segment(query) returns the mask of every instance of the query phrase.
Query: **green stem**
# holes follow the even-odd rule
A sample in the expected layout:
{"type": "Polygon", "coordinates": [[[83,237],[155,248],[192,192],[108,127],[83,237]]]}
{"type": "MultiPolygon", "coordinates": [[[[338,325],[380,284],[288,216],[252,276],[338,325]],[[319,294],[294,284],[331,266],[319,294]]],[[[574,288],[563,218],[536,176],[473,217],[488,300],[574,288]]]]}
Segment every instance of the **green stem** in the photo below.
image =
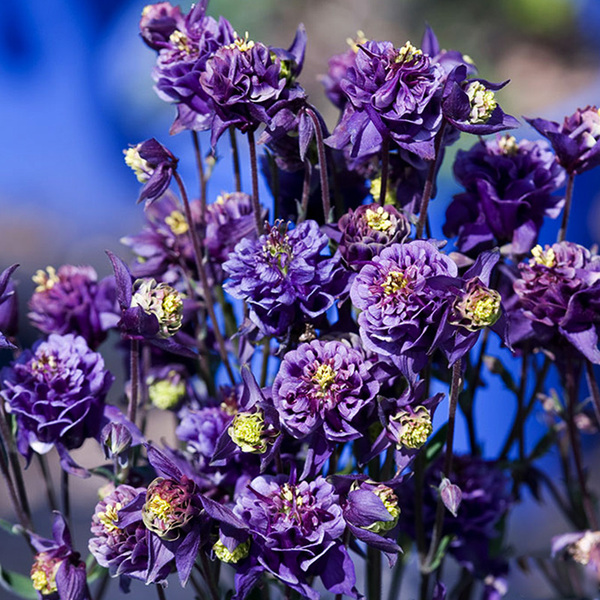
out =
{"type": "Polygon", "coordinates": [[[58,506],[56,498],[56,493],[53,480],[47,465],[46,456],[37,454],[38,460],[42,473],[45,484],[48,503],[49,506],[52,511],[58,510],[58,506]]]}
{"type": "Polygon", "coordinates": [[[563,212],[563,216],[561,224],[557,237],[557,242],[563,242],[566,238],[566,233],[571,209],[573,194],[574,180],[575,174],[570,172],[568,180],[565,197],[565,203],[563,212]]]}
{"type": "Polygon", "coordinates": [[[14,483],[12,480],[3,447],[0,444],[0,470],[3,476],[8,489],[9,495],[18,519],[24,530],[32,530],[32,525],[30,517],[25,512],[19,501],[14,483]]]}

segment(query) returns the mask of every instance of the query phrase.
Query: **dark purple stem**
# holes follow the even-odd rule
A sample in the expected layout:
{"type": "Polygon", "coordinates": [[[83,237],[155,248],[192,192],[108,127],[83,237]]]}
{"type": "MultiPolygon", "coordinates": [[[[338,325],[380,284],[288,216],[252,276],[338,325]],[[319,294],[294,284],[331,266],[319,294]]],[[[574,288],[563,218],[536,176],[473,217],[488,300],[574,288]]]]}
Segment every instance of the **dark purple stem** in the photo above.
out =
{"type": "Polygon", "coordinates": [[[139,340],[132,338],[130,348],[130,372],[131,386],[130,395],[127,413],[127,417],[131,422],[135,424],[137,415],[137,408],[139,400],[139,340]]]}
{"type": "Polygon", "coordinates": [[[382,143],[381,158],[382,169],[381,167],[381,187],[380,191],[379,204],[384,207],[387,193],[387,189],[389,173],[389,138],[385,137],[382,143]]]}
{"type": "Polygon", "coordinates": [[[323,133],[320,120],[318,116],[312,108],[306,107],[306,113],[312,120],[316,136],[319,164],[321,190],[324,215],[326,224],[331,222],[331,211],[330,196],[327,163],[324,143],[323,138],[323,133]]]}
{"type": "Polygon", "coordinates": [[[570,172],[568,180],[565,197],[565,204],[563,212],[563,216],[560,229],[557,236],[557,242],[563,242],[566,238],[566,232],[568,224],[571,208],[573,193],[574,182],[575,174],[570,172]]]}
{"type": "Polygon", "coordinates": [[[593,366],[591,362],[586,359],[585,362],[586,373],[586,377],[588,384],[596,417],[598,423],[600,426],[600,390],[593,371],[593,366]]]}
{"type": "Polygon", "coordinates": [[[206,212],[207,196],[206,191],[207,185],[204,169],[199,137],[197,131],[192,131],[195,154],[198,170],[200,190],[201,216],[201,221],[204,222],[204,217],[206,212]]]}
{"type": "Polygon", "coordinates": [[[302,195],[301,202],[301,213],[298,220],[299,223],[306,219],[307,212],[308,208],[308,204],[310,192],[310,187],[312,170],[312,166],[309,160],[305,158],[304,165],[304,174],[302,195]]]}
{"type": "Polygon", "coordinates": [[[252,200],[257,234],[260,236],[263,232],[262,213],[259,198],[258,171],[256,146],[253,129],[249,129],[247,133],[249,146],[252,181],[252,200]]]}
{"type": "Polygon", "coordinates": [[[235,128],[232,126],[229,130],[232,153],[233,169],[234,173],[235,191],[240,193],[241,189],[241,172],[239,154],[235,128]]]}

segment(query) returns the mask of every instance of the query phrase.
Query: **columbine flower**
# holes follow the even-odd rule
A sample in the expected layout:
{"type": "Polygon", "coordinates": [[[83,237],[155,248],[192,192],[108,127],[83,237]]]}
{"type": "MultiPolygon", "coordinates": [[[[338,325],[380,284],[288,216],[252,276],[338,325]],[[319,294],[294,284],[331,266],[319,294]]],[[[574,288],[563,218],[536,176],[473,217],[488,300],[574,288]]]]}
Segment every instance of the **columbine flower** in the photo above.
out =
{"type": "Polygon", "coordinates": [[[52,528],[53,540],[46,539],[32,533],[30,535],[31,542],[37,552],[31,570],[31,580],[40,600],[90,600],[91,597],[86,582],[86,565],[80,558],[80,554],[73,550],[70,532],[64,517],[56,511],[52,528]]]}
{"type": "Polygon", "coordinates": [[[16,348],[8,338],[16,334],[17,324],[17,315],[18,307],[17,298],[13,283],[9,280],[12,274],[19,265],[15,264],[0,273],[0,349],[5,348],[16,348]]]}
{"type": "Polygon", "coordinates": [[[379,389],[379,384],[370,374],[364,353],[342,342],[314,340],[310,343],[301,344],[297,349],[286,354],[273,384],[272,393],[274,406],[278,410],[281,423],[294,437],[301,439],[318,430],[327,440],[341,442],[357,438],[362,434],[356,427],[374,407],[372,402],[379,389]]]}
{"type": "Polygon", "coordinates": [[[327,236],[321,233],[315,221],[304,221],[295,228],[287,232],[279,223],[273,226],[257,240],[245,239],[238,244],[223,268],[230,278],[223,288],[233,297],[247,302],[250,310],[250,319],[264,334],[284,335],[292,326],[300,324],[304,320],[313,320],[323,314],[333,305],[336,291],[343,288],[344,282],[338,256],[330,257],[321,255],[328,242],[327,236]]]}
{"type": "Polygon", "coordinates": [[[588,106],[583,109],[577,109],[574,114],[565,117],[562,126],[555,122],[539,118],[525,120],[550,141],[560,163],[569,174],[577,174],[592,169],[600,164],[600,116],[599,109],[595,106],[588,106]]]}
{"type": "Polygon", "coordinates": [[[162,410],[173,410],[180,406],[187,393],[184,369],[179,368],[175,365],[171,366],[168,365],[157,373],[149,376],[147,380],[149,399],[154,406],[162,410]]]}
{"type": "Polygon", "coordinates": [[[368,41],[358,48],[354,66],[350,67],[340,85],[349,100],[345,107],[341,120],[326,143],[339,150],[350,144],[352,157],[363,157],[380,151],[383,141],[390,138],[399,146],[425,159],[434,159],[434,139],[442,123],[441,102],[442,88],[445,71],[428,56],[408,42],[401,48],[396,48],[389,42],[368,41]]]}
{"type": "Polygon", "coordinates": [[[173,172],[177,167],[178,159],[165,147],[156,140],[152,138],[124,151],[126,164],[134,171],[138,180],[143,186],[138,199],[138,203],[145,199],[147,205],[157,199],[166,191],[170,184],[173,172]]]}
{"type": "Polygon", "coordinates": [[[589,567],[595,571],[597,578],[600,578],[600,532],[587,530],[586,531],[563,534],[552,539],[552,552],[553,556],[559,553],[564,553],[571,557],[575,562],[589,567]]]}
{"type": "Polygon", "coordinates": [[[264,454],[269,446],[269,444],[273,442],[273,438],[278,436],[280,432],[269,432],[266,425],[263,411],[259,409],[255,412],[239,412],[235,415],[231,424],[227,430],[229,436],[236,446],[238,446],[242,452],[258,454],[264,454]]]}
{"type": "MultiPolygon", "coordinates": [[[[142,488],[134,488],[128,485],[119,485],[96,505],[91,524],[91,532],[93,536],[89,542],[89,549],[99,565],[108,569],[111,577],[126,576],[144,580],[148,566],[148,550],[146,538],[146,531],[141,518],[124,526],[119,519],[119,511],[134,501],[141,494],[146,491],[142,488]]],[[[165,576],[171,571],[168,569],[165,576]]]]}
{"type": "Polygon", "coordinates": [[[419,449],[426,443],[433,430],[431,413],[425,406],[420,405],[413,408],[408,406],[390,417],[390,429],[396,432],[396,441],[398,448],[419,449]]]}
{"type": "Polygon", "coordinates": [[[359,206],[355,211],[350,210],[339,220],[338,227],[342,233],[339,243],[340,252],[345,260],[351,265],[358,266],[370,260],[390,244],[404,241],[410,232],[410,225],[404,216],[391,206],[381,206],[377,204],[359,206]]]}
{"type": "Polygon", "coordinates": [[[45,271],[39,270],[32,279],[37,285],[29,303],[30,312],[28,316],[34,326],[44,333],[71,334],[84,336],[90,348],[95,349],[106,339],[108,329],[116,324],[118,318],[115,311],[116,299],[114,278],[108,277],[98,283],[96,271],[91,267],[64,265],[57,270],[49,266],[45,271]]]}
{"type": "Polygon", "coordinates": [[[153,279],[148,279],[144,280],[137,280],[134,284],[135,291],[132,296],[131,305],[132,308],[139,307],[148,315],[154,315],[158,322],[158,330],[157,335],[163,338],[167,338],[173,335],[180,329],[183,315],[183,302],[179,292],[167,284],[163,283],[158,283],[153,279]]]}
{"type": "Polygon", "coordinates": [[[525,322],[517,321],[511,336],[515,341],[525,338],[532,338],[535,344],[543,344],[562,354],[565,350],[563,338],[569,342],[590,361],[600,364],[600,352],[598,348],[600,313],[600,258],[583,247],[570,242],[560,242],[542,249],[539,245],[532,250],[532,259],[519,265],[520,277],[512,284],[518,297],[517,312],[521,312],[526,318],[525,322]]]}
{"type": "Polygon", "coordinates": [[[71,334],[63,336],[52,334],[47,340],[36,345],[33,351],[24,351],[17,361],[3,371],[4,389],[1,393],[6,403],[6,410],[15,416],[17,424],[17,443],[19,451],[29,460],[33,451],[43,454],[56,447],[60,455],[63,468],[72,471],[73,463],[68,454],[68,450],[79,448],[87,438],[96,436],[99,432],[105,397],[113,380],[112,375],[104,369],[104,362],[101,355],[91,351],[82,337],[76,337],[71,334]]]}
{"type": "Polygon", "coordinates": [[[480,279],[476,277],[468,280],[465,288],[462,294],[457,297],[454,303],[452,314],[450,318],[451,323],[465,328],[470,331],[477,331],[483,328],[493,326],[498,320],[502,314],[501,305],[501,295],[495,290],[493,290],[484,285],[480,279]]]}
{"type": "Polygon", "coordinates": [[[443,229],[447,236],[459,235],[457,245],[462,252],[475,253],[483,249],[511,242],[514,254],[528,253],[536,241],[545,216],[555,218],[560,214],[564,201],[562,197],[553,194],[564,184],[564,172],[545,142],[516,141],[512,136],[502,136],[493,140],[477,142],[469,151],[458,151],[454,172],[459,183],[465,187],[465,192],[455,195],[446,213],[446,222],[443,229]]]}
{"type": "Polygon", "coordinates": [[[403,372],[418,371],[425,363],[427,354],[433,350],[434,339],[441,344],[444,340],[439,339],[438,328],[449,307],[450,293],[443,283],[457,276],[457,265],[429,242],[415,241],[403,245],[394,244],[385,249],[362,268],[353,283],[350,293],[354,306],[361,311],[358,317],[361,337],[366,348],[397,361],[403,372]]]}

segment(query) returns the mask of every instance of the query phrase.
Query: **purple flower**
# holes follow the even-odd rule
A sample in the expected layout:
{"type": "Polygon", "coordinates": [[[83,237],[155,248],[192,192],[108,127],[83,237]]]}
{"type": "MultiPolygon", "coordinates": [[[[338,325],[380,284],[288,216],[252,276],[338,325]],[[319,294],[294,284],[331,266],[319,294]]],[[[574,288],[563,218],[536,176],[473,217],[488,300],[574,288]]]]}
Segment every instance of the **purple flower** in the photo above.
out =
{"type": "Polygon", "coordinates": [[[257,240],[245,238],[238,244],[223,268],[230,278],[223,288],[234,298],[246,301],[250,310],[250,319],[264,334],[280,336],[286,333],[292,326],[301,324],[303,320],[311,321],[324,314],[334,304],[335,296],[345,285],[342,269],[339,264],[339,255],[329,257],[322,254],[328,243],[328,237],[320,231],[315,221],[304,221],[295,228],[287,232],[280,222],[273,226],[257,240]]]}
{"type": "Polygon", "coordinates": [[[436,335],[451,302],[452,295],[446,284],[447,280],[457,284],[457,266],[452,260],[443,254],[430,242],[414,241],[406,244],[394,244],[385,249],[362,268],[352,284],[350,295],[354,306],[361,311],[358,318],[361,337],[366,348],[385,356],[391,356],[405,374],[420,370],[426,362],[426,355],[434,350],[434,340],[440,344],[444,341],[436,335]]]}
{"type": "MultiPolygon", "coordinates": [[[[139,520],[130,522],[125,526],[121,525],[119,518],[119,511],[127,506],[141,494],[146,492],[143,488],[134,488],[128,485],[119,485],[96,505],[92,518],[91,527],[92,537],[89,542],[89,549],[99,565],[109,570],[109,574],[113,577],[125,575],[132,578],[144,580],[147,572],[149,558],[146,537],[147,532],[140,515],[139,520]]],[[[165,574],[165,578],[168,573],[170,569],[165,574]]]]}
{"type": "Polygon", "coordinates": [[[278,411],[282,425],[293,437],[301,439],[317,431],[331,442],[343,442],[360,437],[367,414],[374,410],[374,398],[379,390],[379,384],[370,373],[364,353],[340,341],[326,341],[315,340],[310,343],[301,344],[298,349],[286,353],[273,384],[273,404],[278,411]]]}
{"type": "Polygon", "coordinates": [[[212,123],[212,131],[211,142],[214,147],[218,139],[228,127],[234,126],[244,132],[253,131],[262,123],[268,124],[276,113],[296,101],[305,99],[305,92],[296,81],[302,65],[307,35],[301,25],[289,50],[270,48],[261,43],[238,37],[232,43],[221,46],[206,63],[205,70],[200,76],[200,82],[204,90],[212,99],[215,113],[212,123]]]}
{"type": "Polygon", "coordinates": [[[52,333],[48,339],[34,347],[34,351],[24,351],[17,361],[3,371],[4,389],[1,393],[6,403],[6,410],[15,416],[17,424],[17,445],[21,454],[30,460],[32,451],[43,454],[55,446],[60,454],[62,467],[72,472],[72,460],[68,455],[68,450],[79,448],[88,437],[96,437],[99,432],[104,406],[104,399],[113,380],[112,376],[104,367],[102,356],[90,350],[83,338],[69,334],[62,336],[52,333]]]}
{"type": "Polygon", "coordinates": [[[472,253],[498,245],[511,243],[513,253],[520,254],[528,252],[536,242],[544,217],[557,218],[564,203],[563,198],[553,194],[564,184],[565,174],[545,142],[516,141],[512,136],[502,136],[493,140],[477,142],[469,151],[459,151],[454,166],[454,173],[459,183],[465,187],[465,192],[455,195],[447,211],[444,232],[447,236],[458,235],[457,245],[461,251],[472,253]]]}
{"type": "Polygon", "coordinates": [[[118,318],[116,311],[116,298],[114,278],[109,276],[98,282],[95,270],[88,266],[63,265],[57,271],[50,266],[44,271],[39,269],[33,279],[37,286],[29,302],[30,311],[28,316],[34,326],[46,334],[54,333],[61,334],[71,333],[85,338],[90,348],[95,349],[106,339],[108,329],[116,325],[118,318]]]}
{"type": "Polygon", "coordinates": [[[79,553],[73,550],[70,532],[64,517],[56,511],[52,528],[53,540],[46,539],[30,532],[31,542],[37,552],[31,569],[31,580],[40,600],[90,600],[91,597],[86,583],[86,565],[81,559],[79,553]]]}
{"type": "Polygon", "coordinates": [[[340,85],[349,99],[341,119],[327,143],[335,148],[341,149],[350,144],[352,157],[360,157],[379,152],[384,141],[390,139],[402,148],[428,160],[434,158],[434,140],[442,122],[441,104],[442,88],[445,71],[428,56],[408,42],[399,50],[389,42],[369,41],[359,47],[354,66],[348,69],[346,77],[340,85]]]}
{"type": "Polygon", "coordinates": [[[359,268],[363,264],[379,254],[386,247],[393,243],[402,243],[410,232],[410,225],[407,219],[392,206],[381,206],[377,204],[361,205],[354,211],[350,210],[339,219],[338,227],[342,234],[338,244],[340,252],[347,263],[359,268]]]}
{"type": "Polygon", "coordinates": [[[285,476],[261,476],[254,479],[237,498],[233,509],[234,523],[242,523],[251,540],[248,557],[239,563],[236,579],[237,598],[244,598],[240,591],[249,589],[245,578],[255,581],[260,573],[267,571],[291,588],[312,600],[318,600],[319,594],[309,584],[313,577],[320,577],[326,589],[333,594],[343,594],[356,598],[354,567],[343,542],[342,537],[346,526],[339,498],[333,486],[320,476],[311,482],[297,482],[285,476]]]}
{"type": "Polygon", "coordinates": [[[18,307],[17,297],[14,285],[10,280],[11,275],[19,265],[15,264],[0,273],[0,349],[5,348],[16,348],[8,338],[16,334],[17,327],[18,307]]]}
{"type": "Polygon", "coordinates": [[[549,140],[557,156],[559,162],[569,174],[578,174],[600,165],[600,115],[597,106],[588,106],[583,109],[577,109],[572,115],[565,117],[562,126],[555,122],[539,118],[533,119],[526,119],[538,132],[549,140]]]}
{"type": "Polygon", "coordinates": [[[588,530],[584,531],[569,533],[554,537],[552,541],[552,555],[561,554],[569,556],[576,562],[586,566],[595,572],[596,578],[600,581],[600,531],[595,531],[588,530]]]}
{"type": "Polygon", "coordinates": [[[560,353],[568,352],[564,345],[565,339],[589,360],[600,364],[600,352],[598,345],[600,322],[600,258],[583,247],[570,242],[561,242],[543,248],[536,246],[532,251],[532,259],[519,264],[520,278],[514,281],[513,288],[519,299],[515,310],[527,319],[516,319],[511,336],[514,341],[532,338],[535,344],[540,344],[560,353]]]}
{"type": "Polygon", "coordinates": [[[152,138],[124,151],[126,164],[134,171],[138,180],[143,186],[138,199],[138,203],[146,199],[146,206],[161,196],[169,187],[173,173],[177,167],[178,159],[165,147],[156,140],[152,138]]]}
{"type": "Polygon", "coordinates": [[[207,60],[219,48],[235,41],[236,35],[230,23],[222,17],[217,21],[206,14],[207,0],[203,0],[195,5],[187,15],[183,15],[178,7],[173,7],[166,2],[148,6],[144,9],[140,23],[141,35],[145,42],[158,53],[157,63],[152,74],[155,81],[157,93],[162,100],[177,104],[177,116],[171,128],[172,135],[186,129],[200,131],[210,129],[214,113],[212,101],[200,84],[200,75],[204,72],[207,60]]]}

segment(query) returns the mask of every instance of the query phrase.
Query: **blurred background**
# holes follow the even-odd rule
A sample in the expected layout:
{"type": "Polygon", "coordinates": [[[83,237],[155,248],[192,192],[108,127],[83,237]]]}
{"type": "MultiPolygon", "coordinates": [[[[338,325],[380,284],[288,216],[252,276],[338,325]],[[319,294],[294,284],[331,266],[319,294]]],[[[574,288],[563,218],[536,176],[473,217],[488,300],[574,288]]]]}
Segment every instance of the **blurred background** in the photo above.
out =
{"type": "MultiPolygon", "coordinates": [[[[22,264],[16,275],[23,303],[34,288],[30,280],[36,269],[68,263],[93,265],[102,277],[110,271],[104,248],[128,256],[118,239],[142,228],[143,208],[135,203],[140,186],[123,161],[122,148],[154,136],[180,157],[189,189],[198,189],[193,170],[191,138],[184,133],[170,139],[168,131],[175,109],[156,98],[150,73],[156,56],[138,37],[138,20],[145,3],[139,0],[3,0],[0,15],[0,270],[15,262],[22,264]]],[[[596,0],[503,0],[499,3],[469,0],[211,0],[209,14],[226,16],[238,31],[269,44],[288,47],[299,21],[305,23],[309,41],[301,82],[333,128],[337,112],[327,104],[318,79],[327,69],[327,57],[346,50],[346,39],[361,29],[370,39],[388,39],[400,47],[407,39],[418,45],[426,22],[434,29],[443,48],[460,50],[474,59],[482,77],[491,81],[512,80],[498,96],[506,113],[559,120],[577,108],[600,103],[600,2],[596,0]]],[[[589,246],[600,241],[600,174],[593,171],[577,178],[569,239],[589,246]]],[[[527,505],[515,512],[510,528],[513,542],[520,552],[547,553],[549,536],[565,531],[553,510],[527,505]]],[[[548,598],[550,592],[536,575],[527,577],[515,570],[508,598],[548,598]]],[[[441,195],[432,204],[432,220],[441,225],[445,208],[456,188],[452,181],[449,155],[439,186],[441,195]]],[[[209,185],[209,199],[232,188],[226,147],[218,152],[222,158],[209,185]]],[[[498,398],[493,406],[481,404],[482,417],[508,420],[514,411],[513,400],[498,398]]],[[[0,564],[26,572],[15,555],[2,532],[0,540],[0,564]]],[[[97,480],[74,485],[90,509],[94,506],[97,480]]],[[[76,537],[82,551],[85,547],[90,511],[82,514],[76,537]]],[[[485,450],[492,455],[501,442],[491,433],[485,450]]],[[[557,224],[546,228],[542,243],[554,240],[557,224]]],[[[516,137],[536,138],[535,132],[524,125],[516,137]]],[[[3,498],[0,511],[2,518],[12,518],[8,503],[3,498]]],[[[185,597],[174,582],[168,598],[185,597]]],[[[468,147],[475,141],[464,137],[457,147],[468,147]]],[[[208,138],[202,136],[203,148],[208,150],[208,138]]],[[[180,3],[187,12],[191,3],[180,3]]],[[[107,597],[118,594],[116,587],[107,597]]]]}

